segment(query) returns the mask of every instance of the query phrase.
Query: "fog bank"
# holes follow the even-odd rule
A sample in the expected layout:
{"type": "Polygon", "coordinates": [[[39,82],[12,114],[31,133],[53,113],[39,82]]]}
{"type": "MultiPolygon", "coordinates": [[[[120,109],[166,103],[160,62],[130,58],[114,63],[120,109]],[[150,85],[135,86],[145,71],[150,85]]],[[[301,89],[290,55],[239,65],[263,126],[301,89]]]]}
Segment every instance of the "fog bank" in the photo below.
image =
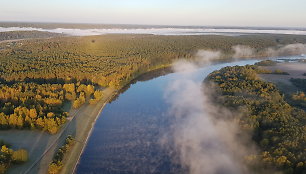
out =
{"type": "MultiPolygon", "coordinates": [[[[189,174],[240,174],[249,173],[247,167],[244,162],[244,157],[254,151],[254,146],[247,141],[243,137],[236,119],[231,119],[234,114],[223,108],[216,106],[209,101],[208,94],[212,91],[202,85],[202,81],[193,80],[193,75],[198,67],[198,63],[194,64],[185,60],[181,60],[173,64],[173,70],[181,75],[181,79],[172,81],[168,86],[165,92],[165,98],[170,106],[169,114],[171,122],[171,126],[164,136],[161,140],[162,145],[173,155],[173,158],[185,168],[187,169],[189,174]]],[[[198,62],[209,65],[210,60],[218,58],[221,52],[204,51],[200,51],[197,55],[198,62]]]]}
{"type": "Polygon", "coordinates": [[[287,34],[302,35],[306,35],[306,30],[302,29],[262,29],[232,28],[234,29],[227,28],[221,29],[223,28],[191,28],[185,27],[179,28],[181,27],[165,28],[160,27],[144,28],[104,28],[106,29],[101,28],[95,29],[96,28],[90,29],[73,29],[65,28],[47,29],[43,28],[25,27],[0,27],[0,32],[17,31],[42,31],[55,33],[59,33],[76,36],[88,36],[92,35],[115,34],[142,34],[165,35],[221,35],[225,35],[234,36],[246,34],[287,34]]]}
{"type": "Polygon", "coordinates": [[[291,44],[282,46],[266,48],[267,49],[257,51],[254,49],[248,46],[242,45],[237,45],[232,47],[232,49],[234,53],[233,58],[237,59],[238,58],[246,58],[265,57],[278,57],[296,55],[302,55],[306,54],[306,44],[297,43],[295,44],[291,44]]]}

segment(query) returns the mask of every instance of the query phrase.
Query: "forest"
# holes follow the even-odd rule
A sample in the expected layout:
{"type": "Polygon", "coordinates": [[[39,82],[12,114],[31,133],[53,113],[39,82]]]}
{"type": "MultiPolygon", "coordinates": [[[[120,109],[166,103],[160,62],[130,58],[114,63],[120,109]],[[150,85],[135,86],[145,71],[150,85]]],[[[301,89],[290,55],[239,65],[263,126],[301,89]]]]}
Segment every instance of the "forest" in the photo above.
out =
{"type": "Polygon", "coordinates": [[[258,51],[258,56],[265,56],[261,51],[269,47],[274,47],[291,43],[306,43],[306,36],[270,35],[244,35],[235,37],[227,36],[165,36],[143,35],[103,35],[101,36],[75,37],[64,37],[48,39],[36,39],[0,44],[0,76],[3,81],[15,83],[17,81],[33,81],[41,83],[62,83],[77,82],[92,83],[104,86],[118,87],[128,83],[132,79],[145,72],[163,65],[167,65],[171,64],[173,60],[180,58],[192,58],[199,49],[214,50],[220,50],[225,53],[227,59],[233,55],[232,47],[236,45],[246,45],[258,51]]]}
{"type": "Polygon", "coordinates": [[[64,112],[63,108],[64,104],[70,101],[74,108],[78,108],[87,101],[90,103],[94,103],[102,98],[103,93],[92,85],[86,85],[78,83],[64,84],[39,84],[31,82],[28,83],[24,82],[18,82],[10,85],[4,84],[0,84],[0,129],[7,129],[11,128],[22,129],[39,129],[44,130],[52,134],[54,134],[58,132],[60,126],[65,123],[69,112],[64,112]]]}
{"type": "MultiPolygon", "coordinates": [[[[306,172],[306,136],[305,132],[306,114],[304,110],[292,106],[286,102],[283,95],[274,84],[261,80],[258,75],[260,69],[255,65],[242,66],[226,67],[210,74],[205,80],[205,84],[210,84],[207,82],[212,82],[217,85],[213,99],[217,104],[224,106],[235,113],[243,113],[243,117],[239,118],[239,122],[242,131],[248,131],[252,133],[252,139],[258,146],[261,152],[251,159],[251,161],[259,161],[264,168],[269,169],[279,170],[289,174],[302,174],[306,172]]],[[[255,170],[262,167],[256,167],[255,170]]]]}
{"type": "Polygon", "coordinates": [[[29,39],[34,38],[47,38],[56,37],[65,36],[62,34],[52,33],[48,32],[36,31],[10,31],[8,32],[0,32],[0,41],[13,40],[29,39]]]}
{"type": "MultiPolygon", "coordinates": [[[[236,45],[245,45],[255,49],[259,56],[266,56],[260,51],[268,47],[277,47],[291,43],[306,43],[306,36],[270,35],[244,35],[235,37],[227,36],[165,36],[143,35],[109,35],[78,37],[64,37],[52,36],[48,33],[32,32],[12,32],[2,34],[1,38],[8,39],[14,39],[33,38],[18,41],[0,42],[0,129],[22,129],[41,130],[55,135],[67,121],[69,108],[78,108],[85,104],[95,104],[104,96],[103,89],[108,88],[120,89],[145,72],[169,67],[173,61],[182,58],[193,59],[199,49],[212,50],[221,50],[225,55],[219,59],[229,59],[234,53],[232,47],[236,45]],[[39,39],[35,37],[42,37],[47,39],[39,39]]],[[[57,171],[61,166],[57,162],[51,164],[50,171],[57,171]]],[[[11,160],[4,159],[9,162],[4,165],[6,169],[11,160]]]]}
{"type": "MultiPolygon", "coordinates": [[[[266,48],[293,43],[306,43],[306,36],[272,35],[258,35],[224,36],[165,36],[143,35],[102,35],[98,36],[76,37],[56,37],[45,39],[33,39],[0,43],[0,129],[35,129],[44,130],[52,134],[57,133],[61,126],[65,123],[68,113],[62,108],[71,102],[72,108],[78,108],[85,103],[95,104],[103,97],[103,93],[100,89],[107,87],[119,89],[126,85],[143,73],[156,69],[167,67],[175,60],[182,58],[193,59],[199,49],[212,50],[221,50],[225,55],[220,59],[228,59],[234,54],[232,47],[236,45],[245,45],[255,49],[259,56],[265,56],[260,52],[266,48]]],[[[25,35],[18,38],[37,33],[33,32],[15,32],[16,35],[25,35]]],[[[286,74],[280,71],[269,72],[264,73],[273,73],[286,74]]]]}

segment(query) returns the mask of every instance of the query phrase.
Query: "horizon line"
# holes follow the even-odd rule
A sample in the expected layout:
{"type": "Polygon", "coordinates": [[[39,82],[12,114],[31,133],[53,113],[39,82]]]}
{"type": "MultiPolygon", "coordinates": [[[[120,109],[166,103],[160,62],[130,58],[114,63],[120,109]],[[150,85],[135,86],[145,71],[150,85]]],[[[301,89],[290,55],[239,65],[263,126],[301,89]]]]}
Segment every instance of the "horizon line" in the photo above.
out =
{"type": "Polygon", "coordinates": [[[306,27],[288,26],[252,26],[232,25],[183,25],[167,24],[169,25],[163,24],[143,24],[123,23],[110,23],[82,22],[68,22],[42,21],[0,21],[0,23],[13,23],[34,24],[60,24],[79,25],[114,25],[139,26],[155,26],[168,28],[171,27],[203,27],[214,28],[212,27],[220,28],[224,27],[229,28],[253,28],[270,29],[274,29],[272,28],[279,29],[302,29],[306,30],[306,27]]]}

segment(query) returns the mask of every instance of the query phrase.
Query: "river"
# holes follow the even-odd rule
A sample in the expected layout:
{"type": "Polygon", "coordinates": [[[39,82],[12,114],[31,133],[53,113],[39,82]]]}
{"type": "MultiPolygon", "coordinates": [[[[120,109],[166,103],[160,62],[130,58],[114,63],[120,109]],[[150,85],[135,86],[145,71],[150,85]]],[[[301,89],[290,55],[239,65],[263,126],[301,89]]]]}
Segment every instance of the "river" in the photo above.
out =
{"type": "MultiPolygon", "coordinates": [[[[181,78],[182,73],[172,73],[164,75],[145,81],[139,81],[131,86],[114,101],[106,105],[95,125],[86,147],[81,157],[75,173],[82,174],[100,173],[111,174],[153,174],[185,173],[181,166],[172,161],[168,153],[160,144],[160,139],[170,125],[168,114],[169,108],[169,104],[165,99],[165,91],[168,85],[176,80],[181,78]]],[[[213,71],[228,66],[253,64],[259,60],[244,60],[234,62],[214,64],[203,68],[199,68],[192,76],[192,80],[196,82],[202,82],[205,77],[213,71]]]]}

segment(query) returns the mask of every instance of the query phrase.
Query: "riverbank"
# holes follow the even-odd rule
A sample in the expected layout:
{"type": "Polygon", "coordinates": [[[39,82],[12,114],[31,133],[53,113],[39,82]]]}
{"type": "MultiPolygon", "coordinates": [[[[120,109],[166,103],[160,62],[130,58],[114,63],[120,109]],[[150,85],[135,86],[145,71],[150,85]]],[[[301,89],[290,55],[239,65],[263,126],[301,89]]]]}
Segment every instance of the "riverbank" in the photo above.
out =
{"type": "MultiPolygon", "coordinates": [[[[96,121],[103,109],[106,104],[115,97],[115,96],[120,94],[122,89],[123,90],[129,87],[129,85],[134,83],[138,81],[138,80],[142,81],[143,80],[149,80],[146,78],[143,78],[142,76],[155,71],[162,70],[166,69],[166,73],[171,73],[171,64],[167,64],[165,65],[161,65],[150,69],[146,72],[142,73],[132,80],[119,90],[117,91],[113,91],[107,101],[105,97],[93,108],[87,112],[85,110],[85,115],[89,115],[84,118],[88,118],[88,123],[83,125],[84,127],[77,126],[77,130],[83,130],[85,131],[81,137],[80,135],[79,139],[77,134],[76,139],[76,143],[74,147],[72,148],[71,152],[68,153],[63,162],[64,162],[64,166],[62,170],[61,169],[61,173],[65,174],[66,173],[71,173],[75,172],[75,170],[83,151],[92,132],[92,130],[96,121]]],[[[147,77],[150,79],[151,79],[151,77],[147,77]]],[[[83,121],[80,122],[83,123],[83,121]]]]}
{"type": "MultiPolygon", "coordinates": [[[[152,72],[172,67],[171,66],[171,64],[166,64],[164,65],[160,65],[149,69],[145,72],[140,74],[135,78],[131,80],[118,90],[110,89],[112,88],[107,88],[103,91],[104,93],[104,97],[97,104],[92,107],[88,109],[88,112],[83,112],[87,115],[84,119],[80,118],[79,117],[80,123],[83,125],[77,126],[77,130],[80,134],[81,135],[76,135],[75,138],[76,143],[71,150],[65,157],[63,161],[64,166],[63,167],[61,171],[61,174],[67,174],[74,173],[77,165],[85,147],[94,127],[94,125],[106,104],[108,103],[114,98],[121,93],[121,90],[123,90],[131,84],[132,84],[137,81],[137,79],[142,77],[143,75],[152,72]],[[87,125],[82,123],[87,122],[87,125]],[[81,132],[83,132],[82,136],[81,132]]],[[[83,116],[78,116],[81,117],[83,116]]]]}
{"type": "Polygon", "coordinates": [[[63,167],[61,171],[61,173],[65,174],[66,173],[73,173],[81,155],[86,145],[88,138],[89,138],[95,123],[97,119],[101,113],[104,107],[113,97],[117,92],[118,91],[110,88],[106,88],[106,89],[102,91],[104,92],[104,97],[97,104],[93,105],[88,105],[83,111],[79,113],[75,119],[71,121],[74,126],[75,124],[75,134],[72,136],[74,137],[76,142],[71,150],[65,157],[63,161],[64,166],[63,167]]]}
{"type": "MultiPolygon", "coordinates": [[[[172,73],[172,74],[161,76],[153,79],[151,75],[141,78],[141,82],[134,84],[127,90],[115,101],[105,107],[102,114],[97,121],[77,167],[77,173],[159,173],[182,173],[177,163],[170,163],[172,162],[168,155],[168,151],[160,146],[160,138],[164,136],[169,127],[169,104],[165,97],[165,90],[170,83],[182,78],[182,73],[172,73]]],[[[238,65],[253,64],[258,61],[246,61],[218,64],[214,64],[208,67],[199,68],[191,79],[195,79],[196,83],[200,84],[205,76],[212,71],[217,70],[225,66],[238,65]]]]}
{"type": "Polygon", "coordinates": [[[50,161],[51,162],[55,152],[64,144],[65,140],[68,135],[75,137],[76,142],[70,152],[65,157],[63,161],[64,165],[60,173],[72,173],[76,166],[88,139],[90,135],[95,122],[99,116],[105,105],[113,99],[120,93],[121,89],[126,88],[145,73],[172,66],[170,65],[160,65],[147,70],[147,71],[139,74],[136,78],[131,80],[119,90],[108,88],[103,89],[104,96],[96,105],[85,104],[78,109],[70,109],[71,106],[64,107],[69,111],[70,115],[67,119],[68,121],[60,130],[57,134],[53,135],[37,130],[6,130],[1,132],[0,139],[8,143],[13,145],[14,148],[23,148],[29,151],[29,161],[22,165],[15,166],[9,169],[8,173],[16,174],[23,173],[27,174],[30,173],[41,173],[45,174],[47,172],[50,161]]]}
{"type": "Polygon", "coordinates": [[[14,174],[18,174],[22,173],[27,174],[38,173],[44,174],[47,172],[50,161],[51,162],[55,152],[64,144],[65,140],[68,135],[75,137],[77,142],[71,151],[67,156],[69,160],[64,162],[68,165],[64,165],[63,169],[69,173],[73,173],[65,169],[68,168],[69,170],[69,164],[74,164],[71,166],[75,166],[88,137],[95,121],[99,115],[105,104],[116,94],[116,90],[111,88],[106,88],[103,90],[104,94],[104,98],[95,105],[85,104],[79,109],[72,109],[69,111],[70,115],[67,119],[68,121],[61,129],[58,133],[54,135],[44,132],[37,130],[9,130],[1,131],[0,139],[8,143],[13,145],[13,148],[22,148],[26,149],[29,153],[29,161],[24,164],[15,166],[9,169],[8,173],[14,174]]]}
{"type": "MultiPolygon", "coordinates": [[[[95,105],[86,104],[77,110],[73,109],[69,112],[72,117],[69,117],[71,120],[63,127],[59,133],[55,135],[51,135],[47,133],[38,131],[24,130],[13,130],[5,131],[0,136],[6,136],[3,134],[7,134],[8,139],[10,139],[9,143],[14,145],[16,144],[22,148],[26,147],[30,152],[30,159],[29,163],[12,168],[8,173],[20,173],[20,171],[25,171],[22,173],[46,173],[49,164],[52,160],[55,151],[64,143],[65,139],[68,135],[73,135],[76,140],[76,144],[66,156],[64,160],[64,165],[61,173],[72,173],[75,169],[83,150],[92,131],[94,125],[101,112],[104,107],[111,99],[118,94],[120,90],[110,89],[112,88],[107,88],[103,90],[105,94],[103,99],[95,105]]],[[[136,77],[136,80],[131,80],[129,84],[135,81],[144,74],[155,70],[170,67],[170,65],[165,65],[161,66],[157,66],[143,73],[136,77]]]]}

